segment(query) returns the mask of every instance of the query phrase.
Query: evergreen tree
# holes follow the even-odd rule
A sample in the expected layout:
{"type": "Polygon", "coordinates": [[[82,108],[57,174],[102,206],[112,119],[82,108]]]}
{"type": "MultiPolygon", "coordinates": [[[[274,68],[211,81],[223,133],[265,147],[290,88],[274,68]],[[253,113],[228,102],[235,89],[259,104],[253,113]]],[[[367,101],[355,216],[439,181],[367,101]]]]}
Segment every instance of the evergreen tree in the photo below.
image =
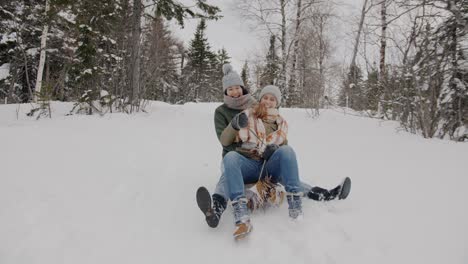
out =
{"type": "Polygon", "coordinates": [[[67,100],[72,99],[73,94],[72,87],[68,85],[71,66],[76,58],[76,52],[78,45],[75,21],[76,16],[72,12],[70,5],[62,3],[59,1],[51,1],[51,9],[48,15],[49,32],[47,42],[47,50],[45,64],[45,69],[43,77],[43,87],[51,87],[51,99],[58,100],[67,100]]]}
{"type": "Polygon", "coordinates": [[[352,66],[343,82],[343,84],[340,95],[340,105],[344,106],[348,106],[350,108],[357,110],[362,110],[366,108],[366,101],[365,94],[363,89],[363,85],[362,74],[361,70],[357,65],[352,66]]]}
{"type": "MultiPolygon", "coordinates": [[[[44,14],[45,0],[34,0],[24,1],[14,0],[12,1],[3,1],[0,10],[1,21],[0,26],[1,41],[0,46],[0,66],[2,73],[0,83],[0,99],[8,97],[16,102],[20,101],[27,102],[32,97],[39,57],[40,37],[46,22],[49,27],[49,33],[47,39],[47,50],[43,80],[43,85],[51,88],[54,99],[67,100],[75,100],[81,98],[83,94],[94,95],[105,89],[123,97],[134,95],[130,86],[129,72],[132,67],[129,57],[135,43],[130,43],[130,36],[135,35],[138,42],[139,34],[131,34],[132,3],[141,3],[141,1],[115,0],[50,0],[50,10],[46,16],[44,14]]],[[[206,4],[204,0],[194,0],[197,11],[173,0],[153,0],[149,3],[154,3],[156,17],[174,19],[182,26],[185,18],[196,18],[217,19],[219,8],[206,4]]],[[[174,72],[164,61],[160,63],[166,66],[169,71],[174,72]]],[[[138,74],[137,79],[144,78],[145,74],[138,74]]],[[[147,11],[140,13],[148,15],[147,11]]],[[[215,60],[213,55],[210,60],[215,60]]],[[[169,83],[166,79],[163,83],[169,83]]]]}
{"type": "Polygon", "coordinates": [[[182,3],[179,3],[179,1],[169,0],[149,0],[156,4],[156,16],[164,17],[165,19],[169,20],[175,19],[179,25],[184,26],[184,20],[188,18],[216,19],[221,18],[217,14],[221,11],[218,7],[207,4],[205,0],[195,0],[195,7],[202,12],[195,11],[182,3]]]}
{"type": "Polygon", "coordinates": [[[446,57],[448,68],[447,76],[448,82],[443,85],[438,102],[440,106],[441,125],[442,127],[438,134],[442,137],[448,134],[452,139],[461,140],[468,140],[468,69],[466,66],[468,63],[468,55],[466,41],[468,34],[468,2],[464,0],[453,0],[448,2],[447,9],[453,13],[438,27],[436,34],[440,43],[445,43],[446,57]]]}
{"type": "Polygon", "coordinates": [[[375,67],[370,70],[367,76],[367,79],[364,84],[364,95],[366,100],[366,104],[365,109],[374,110],[372,111],[377,111],[379,99],[381,95],[381,91],[379,83],[378,71],[375,67]]]}
{"type": "Polygon", "coordinates": [[[213,61],[215,60],[216,56],[211,50],[207,39],[205,35],[206,23],[203,18],[198,25],[193,39],[190,43],[188,51],[188,61],[187,65],[184,69],[184,73],[185,82],[184,89],[186,89],[185,94],[185,101],[206,101],[210,90],[214,86],[210,82],[211,78],[213,61]]]}
{"type": "Polygon", "coordinates": [[[270,38],[270,42],[269,51],[266,57],[266,64],[264,68],[264,71],[261,77],[261,85],[262,87],[266,85],[272,84],[276,84],[278,77],[280,69],[279,63],[279,59],[276,53],[276,47],[275,42],[276,38],[273,34],[270,38]]]}
{"type": "Polygon", "coordinates": [[[246,60],[241,71],[241,77],[244,83],[246,89],[249,91],[251,90],[250,73],[250,72],[247,61],[246,60]]]}
{"type": "Polygon", "coordinates": [[[217,51],[216,55],[213,59],[211,63],[210,79],[211,79],[209,86],[209,93],[207,99],[207,101],[213,102],[217,101],[218,102],[223,102],[223,94],[219,92],[222,88],[222,79],[223,77],[222,66],[227,63],[230,63],[230,57],[224,47],[222,49],[217,51]]]}
{"type": "Polygon", "coordinates": [[[143,95],[145,99],[154,100],[159,100],[167,102],[174,102],[179,91],[179,80],[180,76],[178,72],[179,63],[178,58],[178,47],[183,45],[174,38],[161,17],[156,17],[151,21],[148,32],[144,32],[144,36],[142,56],[142,67],[143,71],[142,75],[143,95]]]}
{"type": "Polygon", "coordinates": [[[230,63],[230,61],[231,57],[230,57],[225,49],[226,48],[223,48],[217,52],[217,64],[222,66],[223,64],[230,63]]]}
{"type": "Polygon", "coordinates": [[[42,26],[45,21],[44,12],[45,7],[41,1],[37,0],[29,1],[3,1],[0,11],[0,16],[1,20],[0,27],[0,35],[2,35],[2,40],[0,43],[0,66],[6,71],[8,71],[8,77],[0,81],[0,97],[8,97],[16,102],[29,102],[32,98],[36,77],[37,64],[39,59],[40,39],[36,36],[40,36],[42,31],[42,26]]]}
{"type": "Polygon", "coordinates": [[[76,87],[77,96],[89,89],[104,89],[109,90],[110,88],[107,81],[111,76],[118,60],[116,40],[112,39],[112,33],[117,24],[117,17],[119,5],[115,0],[105,0],[101,1],[85,0],[79,0],[74,3],[73,11],[76,15],[76,24],[78,45],[76,53],[77,60],[71,68],[71,73],[76,81],[72,84],[76,87]]]}
{"type": "Polygon", "coordinates": [[[10,88],[11,84],[15,82],[14,77],[11,73],[11,67],[13,62],[15,58],[14,53],[9,52],[16,49],[17,43],[17,35],[16,30],[14,26],[14,22],[15,16],[13,12],[18,4],[17,2],[9,2],[5,3],[2,3],[2,8],[0,8],[0,34],[1,38],[0,45],[0,76],[1,74],[0,83],[0,98],[2,102],[6,98],[11,100],[14,91],[10,88]]]}
{"type": "MultiPolygon", "coordinates": [[[[396,90],[396,104],[392,107],[393,112],[397,114],[402,126],[413,132],[419,131],[426,138],[437,136],[441,138],[447,136],[455,140],[466,140],[468,136],[468,97],[467,93],[468,73],[465,67],[459,67],[467,64],[466,44],[464,44],[467,32],[468,17],[459,15],[468,13],[468,5],[462,1],[449,1],[446,7],[449,15],[434,28],[430,23],[425,22],[425,28],[416,41],[416,52],[407,65],[403,65],[399,70],[399,78],[392,80],[391,85],[399,84],[396,90]]],[[[432,0],[422,4],[430,5],[442,1],[432,0]]]]}

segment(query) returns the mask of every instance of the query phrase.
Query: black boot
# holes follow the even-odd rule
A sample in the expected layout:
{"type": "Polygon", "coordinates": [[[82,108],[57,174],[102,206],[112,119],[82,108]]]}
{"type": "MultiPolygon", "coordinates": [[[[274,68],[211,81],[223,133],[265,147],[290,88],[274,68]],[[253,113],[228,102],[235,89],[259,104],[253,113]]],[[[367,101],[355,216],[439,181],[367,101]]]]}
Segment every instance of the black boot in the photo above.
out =
{"type": "Polygon", "coordinates": [[[218,226],[221,216],[226,208],[227,204],[227,203],[223,196],[222,196],[218,194],[213,194],[212,198],[213,200],[213,205],[212,212],[213,212],[210,216],[206,215],[206,220],[209,226],[214,228],[218,226]]]}
{"type": "Polygon", "coordinates": [[[327,190],[323,188],[316,186],[317,187],[313,187],[307,194],[308,198],[309,198],[316,201],[327,201],[331,199],[331,196],[330,191],[327,190]]]}
{"type": "Polygon", "coordinates": [[[348,177],[347,176],[341,185],[341,188],[339,193],[338,195],[338,199],[343,200],[341,199],[346,199],[350,192],[351,186],[351,179],[348,177]]]}
{"type": "Polygon", "coordinates": [[[221,195],[217,194],[213,194],[213,207],[212,204],[212,199],[208,190],[204,187],[200,187],[197,191],[196,197],[198,206],[204,215],[207,223],[210,227],[215,228],[219,223],[220,218],[226,207],[227,203],[225,199],[221,195]]]}
{"type": "Polygon", "coordinates": [[[318,201],[328,201],[333,200],[337,198],[341,200],[346,199],[349,194],[351,186],[351,181],[349,177],[346,177],[342,183],[334,188],[330,190],[327,190],[323,188],[319,187],[313,187],[307,194],[307,196],[311,199],[318,201]]]}

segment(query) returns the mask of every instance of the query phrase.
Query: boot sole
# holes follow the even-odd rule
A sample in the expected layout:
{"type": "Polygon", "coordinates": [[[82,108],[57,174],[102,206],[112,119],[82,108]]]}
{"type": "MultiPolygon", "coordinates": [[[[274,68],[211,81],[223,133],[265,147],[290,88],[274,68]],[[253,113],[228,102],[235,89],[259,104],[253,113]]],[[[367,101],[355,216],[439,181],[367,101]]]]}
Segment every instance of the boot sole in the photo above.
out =
{"type": "Polygon", "coordinates": [[[208,225],[209,226],[213,228],[217,227],[219,221],[216,216],[213,212],[212,209],[212,205],[211,196],[209,192],[204,186],[198,188],[196,195],[197,204],[199,208],[205,216],[205,219],[208,225]]]}
{"type": "Polygon", "coordinates": [[[209,192],[206,188],[202,186],[203,187],[199,187],[196,194],[196,198],[197,204],[200,209],[205,215],[209,212],[210,212],[212,207],[211,196],[209,192]]]}
{"type": "Polygon", "coordinates": [[[347,198],[350,192],[351,186],[351,179],[348,177],[346,177],[342,185],[342,188],[338,197],[339,200],[342,200],[347,198]]]}

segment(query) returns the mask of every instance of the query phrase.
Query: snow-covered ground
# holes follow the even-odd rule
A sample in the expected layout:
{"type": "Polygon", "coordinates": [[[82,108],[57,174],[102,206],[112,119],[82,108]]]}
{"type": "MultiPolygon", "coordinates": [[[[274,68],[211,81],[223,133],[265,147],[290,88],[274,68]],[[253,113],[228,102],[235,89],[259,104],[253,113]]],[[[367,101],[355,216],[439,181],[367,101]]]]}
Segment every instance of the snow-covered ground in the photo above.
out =
{"type": "Polygon", "coordinates": [[[252,215],[254,229],[249,238],[236,243],[232,237],[233,219],[230,207],[216,230],[209,228],[195,202],[195,191],[201,184],[213,189],[218,178],[222,153],[213,128],[213,111],[218,104],[191,104],[175,106],[154,102],[147,112],[135,115],[113,114],[103,116],[63,116],[72,108],[71,104],[53,103],[53,119],[44,118],[38,121],[24,117],[28,106],[21,106],[18,121],[16,117],[17,105],[0,105],[0,264],[53,264],[204,263],[311,263],[382,264],[387,263],[468,264],[468,144],[426,139],[397,130],[397,124],[348,115],[325,109],[318,119],[311,119],[303,109],[281,109],[290,124],[289,141],[298,154],[301,178],[307,182],[331,188],[345,176],[352,177],[353,187],[348,200],[322,203],[304,200],[304,221],[297,223],[289,222],[286,205],[252,215]]]}

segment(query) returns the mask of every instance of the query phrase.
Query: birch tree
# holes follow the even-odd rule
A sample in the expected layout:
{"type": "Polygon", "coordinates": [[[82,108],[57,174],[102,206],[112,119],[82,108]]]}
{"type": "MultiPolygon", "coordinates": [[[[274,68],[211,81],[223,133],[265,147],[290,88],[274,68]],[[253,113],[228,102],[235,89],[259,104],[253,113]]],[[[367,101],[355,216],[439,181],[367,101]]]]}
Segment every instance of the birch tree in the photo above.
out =
{"type": "Polygon", "coordinates": [[[359,22],[357,31],[353,50],[352,57],[350,65],[350,69],[356,65],[356,59],[359,47],[360,39],[363,28],[364,23],[367,12],[372,8],[372,5],[368,7],[368,1],[370,0],[364,0],[363,3],[359,22]]]}
{"type": "MultiPolygon", "coordinates": [[[[300,41],[301,23],[309,17],[303,15],[313,7],[323,2],[312,0],[276,0],[272,1],[264,0],[241,0],[237,6],[247,20],[255,24],[258,30],[266,35],[265,37],[275,36],[279,47],[279,69],[278,76],[274,83],[279,86],[283,94],[284,100],[284,105],[291,105],[290,100],[290,91],[296,91],[297,73],[297,59],[294,59],[300,41]],[[289,86],[290,84],[294,86],[290,90],[289,86]]],[[[293,98],[293,104],[295,99],[293,98]]]]}
{"type": "Polygon", "coordinates": [[[287,87],[287,68],[289,52],[288,47],[290,43],[288,40],[288,29],[290,26],[289,22],[291,18],[288,16],[291,0],[276,0],[272,1],[264,0],[240,0],[237,7],[241,10],[243,16],[254,23],[260,25],[262,30],[266,32],[268,36],[275,36],[279,43],[280,47],[281,57],[279,57],[279,62],[280,68],[277,79],[274,84],[278,85],[283,94],[284,102],[287,105],[289,94],[287,87]]]}
{"type": "Polygon", "coordinates": [[[386,53],[387,37],[386,39],[387,33],[387,17],[386,19],[387,13],[387,0],[381,0],[381,9],[380,13],[381,17],[381,26],[380,47],[379,76],[379,82],[384,91],[381,96],[379,104],[379,116],[385,114],[385,108],[382,104],[385,99],[385,95],[388,95],[386,87],[386,68],[385,61],[386,53]]]}
{"type": "MultiPolygon", "coordinates": [[[[47,22],[46,24],[45,22],[41,38],[40,55],[40,56],[37,75],[36,81],[35,90],[36,95],[34,97],[34,101],[37,102],[37,94],[41,92],[42,80],[44,67],[46,56],[46,46],[48,30],[49,26],[47,22]]],[[[46,17],[50,9],[49,0],[46,0],[45,5],[45,15],[46,17]]]]}
{"type": "Polygon", "coordinates": [[[300,105],[301,103],[300,87],[298,87],[297,78],[298,73],[297,64],[297,59],[299,52],[300,31],[301,27],[302,4],[302,0],[297,0],[297,6],[295,23],[294,44],[292,59],[292,63],[291,70],[289,85],[289,105],[300,105]]]}

